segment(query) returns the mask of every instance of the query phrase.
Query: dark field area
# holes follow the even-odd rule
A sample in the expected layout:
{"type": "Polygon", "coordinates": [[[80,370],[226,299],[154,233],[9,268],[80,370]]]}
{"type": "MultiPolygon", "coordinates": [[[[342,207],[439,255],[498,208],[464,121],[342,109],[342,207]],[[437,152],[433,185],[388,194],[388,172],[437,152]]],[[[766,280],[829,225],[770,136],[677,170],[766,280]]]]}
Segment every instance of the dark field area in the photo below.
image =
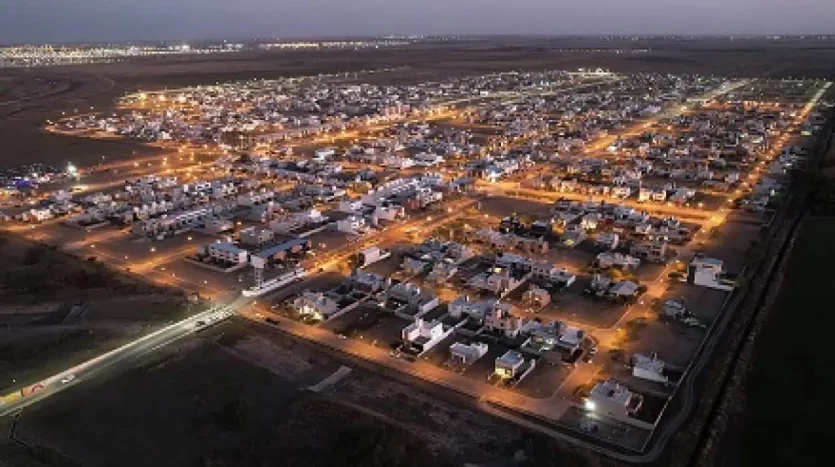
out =
{"type": "Polygon", "coordinates": [[[832,285],[831,266],[835,258],[835,250],[830,245],[835,232],[835,218],[807,219],[796,241],[785,274],[779,298],[757,340],[754,352],[753,368],[746,385],[747,404],[741,439],[742,454],[727,461],[726,466],[817,466],[826,464],[825,459],[830,456],[827,441],[832,412],[829,405],[833,383],[830,369],[835,365],[835,355],[827,344],[835,323],[831,295],[832,285]]]}
{"type": "Polygon", "coordinates": [[[267,370],[245,363],[216,345],[188,345],[112,380],[90,382],[25,412],[16,431],[17,438],[40,453],[37,457],[48,460],[47,465],[111,466],[256,466],[279,465],[312,466],[399,466],[451,465],[435,453],[429,451],[424,442],[403,430],[381,423],[373,417],[309,392],[267,370]]]}
{"type": "Polygon", "coordinates": [[[516,70],[603,68],[623,73],[644,72],[691,73],[754,77],[835,77],[835,41],[814,39],[663,39],[533,38],[508,36],[433,43],[425,42],[401,48],[352,51],[247,52],[220,56],[173,57],[139,59],[120,63],[21,70],[17,69],[0,70],[0,139],[4,144],[0,156],[0,165],[14,165],[26,162],[66,163],[69,159],[80,166],[100,162],[102,154],[111,160],[143,153],[138,144],[91,141],[79,142],[72,138],[44,136],[39,129],[47,119],[60,117],[61,112],[85,111],[91,106],[106,108],[120,95],[140,89],[156,89],[252,78],[264,78],[387,69],[392,71],[355,78],[361,81],[379,83],[410,83],[464,75],[516,70]]]}
{"type": "Polygon", "coordinates": [[[525,452],[531,461],[519,467],[554,465],[594,466],[593,457],[530,434],[465,404],[442,400],[431,392],[438,388],[385,378],[258,324],[233,320],[161,349],[141,360],[122,363],[113,373],[82,382],[24,410],[13,431],[11,418],[0,419],[0,465],[65,467],[90,466],[285,466],[415,466],[506,465],[515,452],[525,452]],[[312,389],[345,365],[350,369],[347,375],[323,389],[312,389]],[[563,464],[562,459],[577,459],[577,463],[563,464]],[[551,465],[544,459],[561,460],[551,465]]]}
{"type": "Polygon", "coordinates": [[[49,247],[28,242],[3,231],[0,235],[0,393],[19,389],[114,348],[170,320],[177,319],[196,309],[188,305],[182,293],[148,285],[109,270],[99,263],[73,257],[49,247]]]}

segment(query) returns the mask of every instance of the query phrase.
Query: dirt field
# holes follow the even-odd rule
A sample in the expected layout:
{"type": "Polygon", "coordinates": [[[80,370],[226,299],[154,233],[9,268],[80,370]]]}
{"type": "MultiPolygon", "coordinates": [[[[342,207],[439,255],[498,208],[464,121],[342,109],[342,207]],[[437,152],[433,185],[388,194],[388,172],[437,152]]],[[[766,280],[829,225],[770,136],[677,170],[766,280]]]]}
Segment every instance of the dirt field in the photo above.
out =
{"type": "Polygon", "coordinates": [[[835,219],[831,218],[806,219],[793,248],[779,296],[769,317],[756,342],[752,367],[746,385],[746,406],[739,431],[729,429],[728,433],[736,433],[723,443],[727,446],[722,466],[775,466],[782,465],[805,466],[822,465],[829,456],[825,435],[830,419],[826,407],[833,376],[819,369],[832,367],[833,355],[825,343],[835,322],[830,311],[830,261],[834,259],[833,250],[819,247],[829,243],[835,232],[835,219]],[[787,344],[785,336],[803,335],[787,344]]]}
{"type": "Polygon", "coordinates": [[[12,235],[0,233],[0,359],[0,393],[37,381],[95,356],[149,331],[167,321],[180,318],[190,311],[181,293],[147,285],[109,271],[100,264],[72,257],[48,247],[35,245],[12,235]]]}
{"type": "MultiPolygon", "coordinates": [[[[380,465],[385,466],[459,465],[464,461],[484,461],[507,457],[513,442],[520,443],[520,433],[477,412],[440,401],[406,385],[373,376],[357,368],[325,393],[315,394],[302,389],[330,375],[341,364],[303,344],[276,340],[277,334],[241,322],[224,325],[149,358],[144,365],[123,374],[84,383],[24,412],[14,436],[44,457],[58,458],[62,462],[49,465],[123,466],[272,465],[281,458],[281,465],[320,466],[380,465]]],[[[22,450],[0,443],[0,458],[10,450],[22,450]]]]}

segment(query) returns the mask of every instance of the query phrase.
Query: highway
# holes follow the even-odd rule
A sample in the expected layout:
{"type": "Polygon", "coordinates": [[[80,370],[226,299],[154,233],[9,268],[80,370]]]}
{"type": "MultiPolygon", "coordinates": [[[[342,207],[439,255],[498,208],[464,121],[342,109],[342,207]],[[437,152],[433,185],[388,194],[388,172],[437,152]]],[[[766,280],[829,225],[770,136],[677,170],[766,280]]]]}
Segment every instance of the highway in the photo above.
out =
{"type": "Polygon", "coordinates": [[[15,414],[30,405],[45,399],[75,385],[121,365],[133,362],[139,357],[196,332],[201,329],[229,318],[234,314],[234,310],[241,306],[246,300],[240,299],[230,304],[213,308],[148,334],[120,347],[38,382],[29,385],[19,390],[0,396],[0,417],[15,414]]]}

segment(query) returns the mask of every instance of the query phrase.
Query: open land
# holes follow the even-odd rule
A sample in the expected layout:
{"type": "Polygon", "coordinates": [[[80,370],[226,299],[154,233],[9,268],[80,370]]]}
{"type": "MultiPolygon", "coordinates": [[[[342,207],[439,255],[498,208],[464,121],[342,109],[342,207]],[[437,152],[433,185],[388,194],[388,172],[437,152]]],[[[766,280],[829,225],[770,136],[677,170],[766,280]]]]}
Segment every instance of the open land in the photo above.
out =
{"type": "MultiPolygon", "coordinates": [[[[512,445],[524,446],[522,434],[469,409],[437,401],[408,386],[378,378],[359,369],[322,392],[315,393],[304,389],[316,384],[340,367],[337,361],[301,343],[276,341],[270,334],[249,324],[233,322],[205,332],[198,339],[169,348],[119,376],[81,384],[19,418],[14,438],[42,457],[52,457],[81,465],[253,465],[270,464],[278,458],[296,465],[367,465],[455,465],[462,461],[481,461],[509,456],[512,445]],[[388,411],[395,404],[398,413],[388,411]]],[[[19,446],[1,447],[11,456],[19,446]]]]}
{"type": "Polygon", "coordinates": [[[817,428],[828,423],[825,411],[818,410],[825,401],[825,394],[807,389],[830,385],[827,374],[818,371],[833,363],[831,353],[820,347],[833,323],[830,315],[823,311],[826,307],[827,273],[832,255],[831,249],[819,249],[835,232],[835,221],[830,218],[810,218],[805,220],[794,243],[791,257],[785,270],[781,293],[774,304],[767,323],[757,339],[747,389],[747,416],[742,422],[744,429],[741,435],[742,450],[728,459],[728,465],[816,465],[825,454],[817,428]],[[802,331],[805,337],[789,346],[780,345],[785,336],[802,331]],[[805,319],[798,319],[798,312],[817,322],[813,328],[803,325],[805,319]],[[764,428],[767,426],[781,426],[780,433],[764,428]],[[766,403],[775,400],[783,401],[778,403],[766,403]]]}
{"type": "Polygon", "coordinates": [[[178,290],[163,288],[112,272],[99,262],[72,256],[54,248],[5,234],[0,237],[0,304],[0,324],[0,385],[3,391],[23,391],[25,386],[61,371],[69,365],[80,363],[158,327],[165,322],[180,319],[199,307],[187,306],[185,296],[178,290]]]}

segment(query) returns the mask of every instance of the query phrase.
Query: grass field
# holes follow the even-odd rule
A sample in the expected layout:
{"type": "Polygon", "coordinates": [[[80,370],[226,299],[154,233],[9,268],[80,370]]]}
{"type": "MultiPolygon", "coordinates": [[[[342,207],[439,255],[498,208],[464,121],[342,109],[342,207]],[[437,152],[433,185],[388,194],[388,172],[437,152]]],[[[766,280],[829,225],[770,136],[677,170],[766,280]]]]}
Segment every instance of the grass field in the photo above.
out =
{"type": "Polygon", "coordinates": [[[835,390],[835,379],[831,371],[835,363],[835,354],[829,344],[835,322],[832,294],[833,289],[832,266],[835,262],[835,248],[831,247],[835,234],[835,218],[806,220],[794,245],[777,302],[758,338],[754,352],[753,367],[747,386],[747,415],[741,436],[743,449],[732,465],[753,466],[820,466],[830,454],[826,436],[831,430],[831,397],[835,390]]]}

